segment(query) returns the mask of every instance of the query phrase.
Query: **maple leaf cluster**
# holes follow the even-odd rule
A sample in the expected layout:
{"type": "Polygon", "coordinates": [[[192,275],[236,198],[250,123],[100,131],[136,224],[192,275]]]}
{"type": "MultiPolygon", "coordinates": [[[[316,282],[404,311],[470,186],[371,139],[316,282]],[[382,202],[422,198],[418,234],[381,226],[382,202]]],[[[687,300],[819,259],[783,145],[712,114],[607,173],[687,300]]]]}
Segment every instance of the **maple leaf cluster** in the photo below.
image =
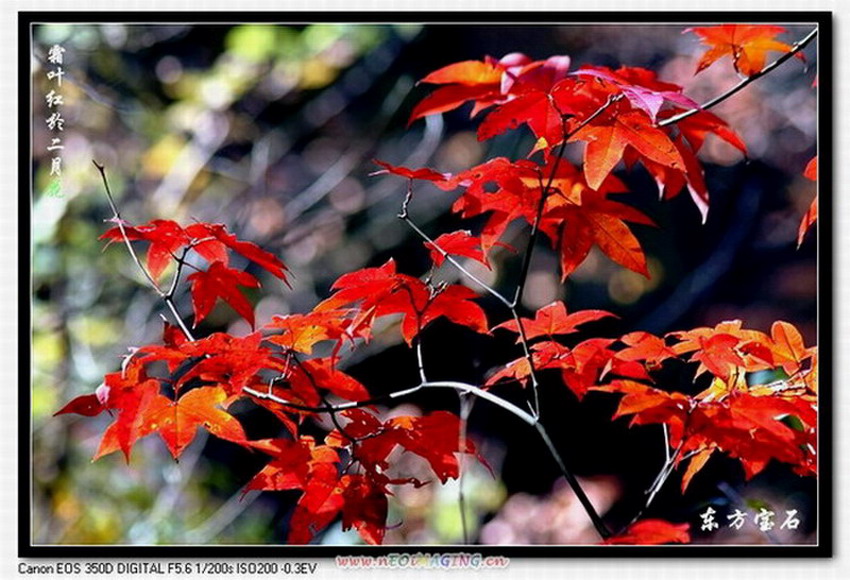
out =
{"type": "MultiPolygon", "coordinates": [[[[555,374],[580,401],[591,391],[622,396],[612,419],[631,416],[631,425],[665,424],[674,465],[687,464],[681,482],[682,493],[715,452],[739,460],[748,479],[774,460],[790,464],[799,475],[817,475],[817,347],[806,347],[798,330],[787,322],[775,322],[769,334],[744,328],[740,320],[658,336],[638,330],[616,338],[590,337],[577,342],[572,336],[615,314],[600,310],[569,311],[561,300],[540,308],[529,318],[519,316],[491,327],[474,290],[459,284],[437,284],[397,271],[395,260],[341,275],[331,287],[332,294],[308,312],[277,316],[256,330],[253,306],[241,288],[260,288],[258,278],[231,265],[231,254],[239,255],[287,284],[287,267],[275,255],[230,233],[223,224],[197,223],[186,226],[160,218],[138,227],[120,221],[100,237],[111,242],[147,243],[143,269],[163,299],[170,301],[185,266],[196,328],[221,298],[251,325],[253,333],[240,337],[218,332],[196,340],[187,327],[165,324],[162,343],[133,349],[118,372],[107,374],[95,392],[74,398],[55,414],[112,415],[93,458],[121,451],[129,463],[132,448],[141,438],[157,434],[176,460],[202,429],[244,448],[269,455],[271,461],[247,483],[243,491],[301,491],[289,525],[289,543],[307,543],[339,516],[344,529],[355,528],[367,543],[381,544],[387,529],[388,498],[398,484],[419,487],[429,482],[397,473],[390,456],[399,450],[421,457],[441,482],[460,477],[459,454],[477,455],[476,448],[462,433],[459,417],[446,411],[381,419],[368,388],[341,368],[341,350],[371,340],[378,319],[392,318],[407,346],[416,347],[424,329],[440,318],[478,334],[513,335],[528,353],[493,371],[482,386],[494,390],[509,382],[527,385],[537,373],[555,374]],[[282,437],[250,440],[231,407],[244,398],[274,414],[285,430],[282,437]],[[694,365],[694,383],[708,380],[708,388],[673,391],[657,384],[657,376],[667,365],[694,365]],[[306,420],[329,414],[334,426],[322,439],[304,431],[306,420]],[[176,266],[171,291],[163,293],[158,282],[171,263],[176,266]]],[[[567,55],[536,61],[514,52],[502,58],[453,63],[428,75],[420,82],[438,86],[412,109],[410,122],[472,103],[472,116],[486,112],[477,132],[482,141],[525,125],[535,138],[527,159],[494,158],[456,174],[394,166],[379,160],[380,174],[395,174],[410,181],[401,217],[406,217],[414,180],[426,180],[445,191],[462,190],[451,209],[464,218],[485,217],[478,236],[467,230],[445,233],[424,242],[435,268],[459,255],[491,268],[489,256],[513,221],[521,220],[543,233],[558,252],[563,278],[575,272],[594,246],[624,267],[649,277],[646,257],[630,224],[655,226],[649,216],[620,200],[627,191],[614,168],[640,163],[657,183],[660,197],[670,199],[686,189],[705,220],[710,200],[697,154],[710,134],[747,153],[742,139],[722,120],[684,95],[681,86],[659,80],[653,71],[635,67],[586,66],[573,70],[567,55]],[[576,167],[564,157],[566,147],[584,142],[582,166],[576,167]]],[[[689,29],[711,47],[700,60],[697,73],[726,55],[741,75],[759,74],[768,51],[791,52],[794,48],[776,40],[780,27],[727,25],[689,29]]],[[[649,544],[690,542],[688,525],[647,518],[606,539],[607,544],[649,544]]],[[[817,217],[817,198],[799,227],[798,244],[817,217]]],[[[816,157],[804,174],[816,179],[816,157]]]]}
{"type": "Polygon", "coordinates": [[[218,298],[222,299],[254,327],[253,307],[237,286],[260,288],[260,282],[252,275],[247,272],[229,267],[229,250],[255,263],[286,283],[286,267],[278,258],[253,243],[239,240],[221,224],[196,223],[183,227],[173,220],[156,219],[144,225],[132,226],[123,223],[110,229],[99,238],[111,241],[142,241],[150,243],[146,255],[147,270],[155,281],[159,280],[163,272],[171,262],[184,264],[190,249],[209,264],[208,270],[198,270],[188,276],[191,285],[192,303],[195,316],[195,327],[210,313],[218,298]],[[177,255],[182,249],[182,256],[177,255]]]}
{"type": "MultiPolygon", "coordinates": [[[[440,481],[459,477],[457,452],[476,453],[470,441],[459,451],[460,421],[456,415],[441,410],[421,417],[401,416],[382,423],[371,406],[338,412],[335,429],[321,443],[300,431],[304,419],[324,411],[330,404],[328,396],[355,404],[371,397],[365,386],[338,367],[338,354],[343,345],[370,339],[376,319],[387,316],[401,316],[400,332],[409,345],[430,322],[442,317],[478,332],[488,333],[486,314],[473,300],[476,293],[460,285],[432,286],[417,278],[397,272],[392,259],[380,267],[363,269],[341,276],[332,287],[335,292],[309,313],[275,316],[266,326],[242,338],[219,332],[196,340],[166,323],[161,344],[138,347],[125,359],[121,372],[109,373],[96,392],[75,398],[57,412],[95,416],[105,411],[116,417],[104,432],[94,460],[120,450],[129,463],[132,447],[142,438],[157,433],[177,460],[201,428],[222,439],[271,455],[272,461],[244,488],[272,491],[303,490],[290,523],[290,543],[307,543],[341,513],[344,528],[356,528],[367,543],[381,543],[386,529],[387,499],[393,485],[425,485],[425,480],[387,476],[389,454],[397,447],[425,458],[440,481]],[[289,438],[249,441],[238,419],[228,411],[235,401],[246,397],[273,413],[289,433],[289,438]],[[315,345],[330,342],[332,356],[314,356],[315,345]],[[257,397],[258,391],[272,397],[257,397]]],[[[239,241],[221,225],[200,223],[184,228],[172,221],[157,220],[138,228],[123,224],[104,233],[103,239],[150,242],[145,259],[151,276],[158,280],[171,260],[185,260],[176,253],[193,249],[211,264],[206,272],[199,270],[189,277],[197,324],[207,314],[218,295],[254,326],[253,309],[236,287],[256,278],[228,266],[228,247],[255,262],[285,281],[286,266],[273,255],[248,242],[239,241]]]]}
{"type": "MultiPolygon", "coordinates": [[[[586,66],[571,71],[569,56],[557,56],[538,62],[515,52],[502,58],[454,63],[426,76],[421,82],[440,86],[413,108],[410,121],[429,115],[449,111],[471,102],[473,115],[487,111],[478,128],[478,138],[483,141],[525,124],[537,139],[530,153],[542,152],[542,161],[495,158],[454,175],[426,168],[412,169],[377,161],[384,169],[376,173],[391,173],[413,180],[425,180],[446,191],[463,190],[452,209],[465,218],[487,216],[477,244],[484,256],[470,256],[487,264],[486,255],[515,219],[538,224],[560,255],[563,278],[574,272],[595,245],[616,263],[648,277],[646,257],[628,224],[655,225],[648,216],[610,196],[627,192],[625,185],[611,173],[621,161],[630,167],[640,162],[656,181],[661,198],[670,199],[686,189],[705,220],[709,205],[709,196],[697,154],[708,135],[714,134],[746,154],[746,145],[725,122],[684,95],[680,86],[659,80],[653,71],[636,67],[611,68],[586,66]],[[572,142],[585,142],[582,168],[577,168],[563,158],[563,147],[572,142]],[[665,126],[664,121],[689,110],[692,115],[665,126]]],[[[471,238],[465,238],[466,248],[473,248],[471,238]]]]}
{"type": "MultiPolygon", "coordinates": [[[[682,492],[715,451],[740,460],[747,480],[761,471],[773,459],[790,464],[800,475],[817,475],[817,347],[806,347],[798,330],[787,322],[774,322],[770,334],[743,328],[741,321],[722,322],[715,327],[672,332],[662,337],[638,330],[616,339],[591,338],[570,346],[555,338],[578,332],[577,326],[614,315],[597,309],[567,313],[564,303],[557,301],[536,311],[535,319],[522,319],[530,345],[534,369],[559,371],[562,383],[581,400],[591,390],[623,395],[612,419],[631,415],[631,425],[663,424],[668,427],[677,465],[690,459],[682,480],[682,492]],[[694,381],[706,373],[711,376],[710,386],[695,396],[656,387],[653,375],[675,361],[696,365],[694,381]]],[[[528,359],[522,356],[496,371],[486,383],[491,387],[511,380],[527,385],[533,369],[528,359]]],[[[494,328],[519,333],[516,321],[508,321],[494,328]]]]}

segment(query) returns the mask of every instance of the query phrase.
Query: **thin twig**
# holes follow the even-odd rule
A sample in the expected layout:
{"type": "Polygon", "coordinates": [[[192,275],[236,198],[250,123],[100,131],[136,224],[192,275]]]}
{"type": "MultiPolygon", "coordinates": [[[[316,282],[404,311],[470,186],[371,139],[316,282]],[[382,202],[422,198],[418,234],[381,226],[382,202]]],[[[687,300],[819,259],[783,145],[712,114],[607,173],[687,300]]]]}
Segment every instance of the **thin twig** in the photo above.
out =
{"type": "Polygon", "coordinates": [[[164,292],[150,273],[141,262],[131,243],[118,209],[111,192],[106,175],[105,168],[94,160],[93,163],[100,173],[104,185],[105,191],[110,207],[113,212],[113,221],[116,222],[125,244],[134,262],[142,272],[153,289],[166,304],[186,338],[191,341],[195,340],[191,332],[182,319],[173,301],[173,295],[180,272],[179,268],[175,275],[171,288],[168,293],[164,292]]]}
{"type": "Polygon", "coordinates": [[[518,326],[525,359],[527,360],[531,370],[530,374],[532,383],[533,402],[529,407],[535,417],[539,417],[539,409],[538,382],[524,327],[514,304],[499,292],[470,272],[426,234],[408,215],[408,206],[411,199],[411,190],[409,189],[402,206],[402,210],[398,216],[414,230],[423,240],[429,244],[462,273],[500,301],[511,313],[514,320],[518,326]]]}
{"type": "Polygon", "coordinates": [[[176,291],[177,286],[182,272],[183,266],[186,265],[185,258],[191,248],[188,246],[183,249],[182,255],[178,258],[175,255],[175,258],[177,265],[171,284],[166,296],[173,297],[176,291]]]}
{"type": "Polygon", "coordinates": [[[721,103],[735,94],[759,78],[766,75],[799,52],[816,37],[818,33],[818,29],[816,28],[802,39],[793,45],[791,50],[784,54],[761,70],[744,79],[727,91],[722,94],[715,97],[698,107],[684,112],[664,120],[658,123],[658,127],[664,127],[678,122],[702,111],[707,110],[721,103]]]}
{"type": "Polygon", "coordinates": [[[266,391],[259,391],[250,387],[243,387],[242,392],[257,399],[264,400],[270,400],[280,405],[296,411],[315,413],[326,413],[337,412],[370,406],[391,400],[402,398],[415,393],[422,389],[424,385],[420,384],[412,387],[384,395],[380,395],[364,400],[332,405],[328,407],[324,406],[316,406],[304,405],[292,402],[266,391]]]}
{"type": "Polygon", "coordinates": [[[420,382],[424,384],[427,380],[424,368],[424,362],[422,350],[422,342],[421,338],[418,333],[415,339],[415,344],[417,360],[418,369],[420,378],[420,382]]]}
{"type": "Polygon", "coordinates": [[[432,381],[423,384],[422,387],[427,388],[449,388],[473,394],[478,397],[486,400],[496,405],[513,414],[529,425],[534,426],[538,424],[537,418],[531,415],[517,406],[488,391],[482,389],[478,387],[457,381],[432,381]]]}
{"type": "Polygon", "coordinates": [[[317,384],[313,376],[304,365],[304,363],[293,353],[290,358],[306,376],[312,387],[321,399],[325,409],[326,409],[334,426],[340,433],[345,438],[355,446],[359,439],[351,435],[344,429],[337,416],[338,411],[328,400],[325,394],[321,393],[317,384]]]}
{"type": "Polygon", "coordinates": [[[468,419],[472,409],[475,399],[470,398],[468,394],[458,392],[459,404],[460,425],[458,446],[459,452],[458,481],[458,501],[460,513],[462,530],[463,544],[470,544],[466,504],[464,489],[465,462],[467,443],[467,439],[468,419]]]}
{"type": "Polygon", "coordinates": [[[141,262],[132,245],[113,197],[108,183],[104,166],[99,164],[95,160],[91,160],[100,173],[104,186],[108,202],[113,212],[113,221],[116,222],[123,239],[134,262],[142,272],[156,292],[162,297],[164,293],[150,273],[141,262]]]}
{"type": "Polygon", "coordinates": [[[643,507],[633,519],[632,522],[633,524],[649,507],[658,493],[660,491],[674,469],[676,464],[676,458],[680,455],[684,439],[672,455],[665,463],[648,491],[648,496],[643,507]]]}
{"type": "Polygon", "coordinates": [[[504,296],[467,269],[442,248],[412,221],[407,213],[407,206],[405,205],[403,210],[398,217],[408,224],[423,240],[429,244],[443,256],[445,260],[449,262],[468,278],[476,283],[484,290],[493,296],[508,308],[511,308],[511,302],[504,296]]]}
{"type": "Polygon", "coordinates": [[[540,414],[540,407],[538,390],[539,386],[537,378],[537,370],[535,366],[532,354],[529,347],[527,335],[522,320],[517,311],[515,305],[511,305],[510,309],[513,319],[517,326],[520,340],[523,350],[523,354],[529,366],[529,375],[531,379],[532,395],[533,397],[532,410],[535,416],[539,418],[540,414]]]}
{"type": "MultiPolygon", "coordinates": [[[[606,110],[614,103],[622,98],[622,94],[610,98],[592,114],[580,123],[570,132],[566,131],[566,116],[562,115],[562,123],[564,123],[563,140],[560,145],[546,185],[542,189],[529,241],[524,255],[520,278],[513,301],[509,301],[497,291],[465,269],[412,221],[409,216],[409,206],[412,200],[412,180],[410,180],[398,217],[407,223],[410,227],[462,273],[478,284],[509,309],[517,325],[525,359],[529,365],[533,397],[530,414],[500,398],[475,387],[476,391],[466,390],[507,410],[537,429],[557,463],[563,475],[576,494],[597,530],[603,538],[609,537],[610,533],[584,492],[575,476],[569,471],[540,422],[539,384],[536,374],[536,370],[523,323],[516,309],[523,293],[539,231],[546,200],[551,189],[566,148],[567,141],[606,110]]],[[[468,389],[470,385],[448,381],[436,383],[427,383],[423,381],[422,386],[444,386],[461,390],[468,389]]]]}
{"type": "Polygon", "coordinates": [[[530,409],[535,417],[539,417],[539,407],[538,382],[524,327],[514,304],[499,292],[469,271],[425,233],[409,216],[408,209],[412,196],[412,179],[398,217],[408,224],[421,238],[442,255],[444,259],[452,264],[463,274],[475,282],[498,300],[511,312],[512,316],[518,327],[525,357],[531,369],[530,375],[532,384],[533,400],[530,409]]]}
{"type": "MultiPolygon", "coordinates": [[[[672,455],[669,451],[669,445],[668,432],[665,428],[665,441],[668,443],[666,453],[666,460],[650,487],[646,492],[647,498],[643,505],[632,519],[629,525],[635,523],[647,510],[677,465],[696,454],[697,452],[693,451],[683,455],[681,453],[686,440],[684,435],[672,455]]],[[[688,427],[693,408],[688,413],[684,422],[683,429],[683,433],[688,427]]]]}

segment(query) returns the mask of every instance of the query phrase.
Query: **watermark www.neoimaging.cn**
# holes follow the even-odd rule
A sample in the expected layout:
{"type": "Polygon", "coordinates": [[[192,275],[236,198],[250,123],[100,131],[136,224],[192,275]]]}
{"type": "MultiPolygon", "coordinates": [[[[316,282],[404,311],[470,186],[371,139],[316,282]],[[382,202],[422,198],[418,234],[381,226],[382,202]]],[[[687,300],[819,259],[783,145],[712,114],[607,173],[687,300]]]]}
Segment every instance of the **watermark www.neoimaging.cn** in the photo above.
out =
{"type": "Polygon", "coordinates": [[[405,553],[391,553],[386,555],[376,556],[337,556],[335,560],[337,567],[349,569],[454,569],[462,570],[504,568],[509,567],[510,559],[504,556],[485,556],[479,553],[417,553],[413,554],[405,553]]]}

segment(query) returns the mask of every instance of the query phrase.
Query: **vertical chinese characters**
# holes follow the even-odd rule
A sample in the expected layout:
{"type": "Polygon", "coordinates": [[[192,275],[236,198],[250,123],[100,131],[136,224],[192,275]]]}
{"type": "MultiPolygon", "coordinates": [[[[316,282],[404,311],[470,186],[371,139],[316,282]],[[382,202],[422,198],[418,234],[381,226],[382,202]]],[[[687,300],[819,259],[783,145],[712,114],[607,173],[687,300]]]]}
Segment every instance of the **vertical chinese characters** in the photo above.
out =
{"type": "Polygon", "coordinates": [[[61,93],[62,83],[65,72],[63,68],[65,48],[59,45],[52,45],[48,51],[47,60],[51,66],[46,73],[46,77],[52,84],[51,90],[44,95],[50,114],[44,119],[48,129],[51,133],[50,144],[45,148],[52,154],[50,169],[51,182],[46,190],[46,194],[55,197],[61,196],[62,188],[62,161],[61,152],[64,148],[62,141],[62,134],[64,130],[65,121],[61,113],[61,107],[65,104],[61,93]]]}

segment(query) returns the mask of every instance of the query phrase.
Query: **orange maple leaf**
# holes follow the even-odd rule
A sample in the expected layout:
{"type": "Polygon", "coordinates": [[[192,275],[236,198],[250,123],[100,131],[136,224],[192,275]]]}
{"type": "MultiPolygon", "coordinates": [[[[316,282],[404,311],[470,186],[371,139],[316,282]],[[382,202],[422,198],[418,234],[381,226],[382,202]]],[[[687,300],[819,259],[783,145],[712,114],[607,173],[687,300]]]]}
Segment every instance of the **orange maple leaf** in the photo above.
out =
{"type": "MultiPolygon", "coordinates": [[[[759,25],[725,24],[717,26],[688,28],[685,32],[693,32],[701,38],[702,43],[710,47],[700,60],[695,74],[700,72],[721,58],[727,56],[732,56],[734,69],[747,77],[759,72],[764,68],[767,53],[771,51],[787,53],[793,50],[792,46],[775,39],[777,35],[786,32],[785,28],[779,26],[759,25]]],[[[806,61],[802,53],[796,53],[797,58],[806,61]]]]}

